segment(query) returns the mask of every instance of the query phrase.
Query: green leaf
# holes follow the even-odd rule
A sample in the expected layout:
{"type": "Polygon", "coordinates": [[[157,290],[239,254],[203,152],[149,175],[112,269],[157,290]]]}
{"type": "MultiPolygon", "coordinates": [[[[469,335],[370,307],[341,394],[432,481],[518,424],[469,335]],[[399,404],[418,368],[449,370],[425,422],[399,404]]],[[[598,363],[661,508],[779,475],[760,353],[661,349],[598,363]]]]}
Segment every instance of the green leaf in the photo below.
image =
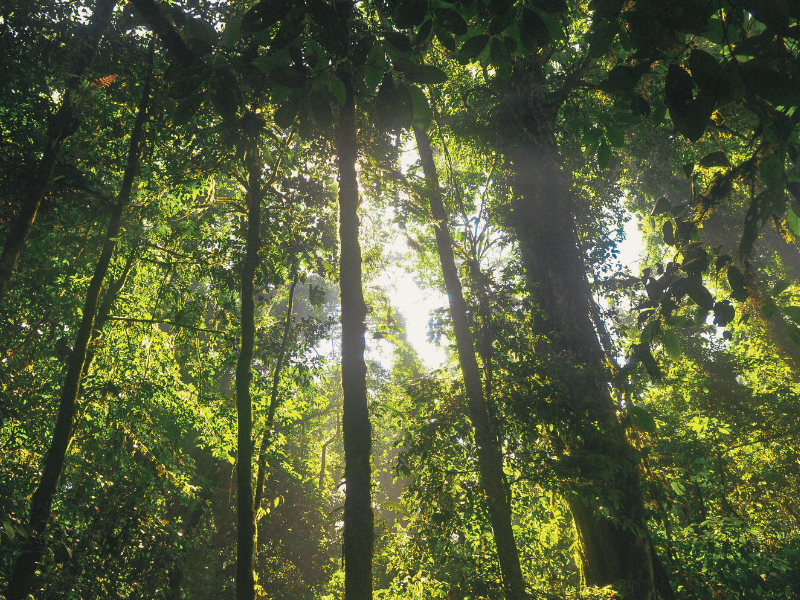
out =
{"type": "Polygon", "coordinates": [[[670,329],[663,332],[664,349],[671,360],[678,360],[681,356],[681,347],[679,339],[676,333],[670,329]]]}
{"type": "Polygon", "coordinates": [[[728,267],[727,274],[728,282],[732,292],[732,296],[738,301],[744,301],[748,295],[745,286],[745,278],[741,271],[735,266],[732,265],[728,267]]]}
{"type": "Polygon", "coordinates": [[[330,73],[326,80],[327,87],[330,93],[335,97],[339,104],[343,106],[346,101],[346,88],[344,82],[336,75],[330,73]]]}
{"type": "Polygon", "coordinates": [[[662,227],[662,236],[664,243],[672,247],[676,242],[674,234],[674,226],[672,221],[667,220],[662,227]]]}
{"type": "Polygon", "coordinates": [[[602,138],[602,130],[598,128],[593,128],[584,134],[582,141],[583,151],[583,156],[588,157],[592,155],[596,152],[602,138]]]}
{"type": "Polygon", "coordinates": [[[400,0],[398,11],[398,16],[394,24],[399,28],[404,29],[418,26],[423,23],[428,9],[428,0],[400,0]]]}
{"type": "Polygon", "coordinates": [[[568,11],[568,7],[565,0],[533,0],[532,4],[535,8],[548,13],[563,13],[568,11]]]}
{"type": "Polygon", "coordinates": [[[699,49],[693,49],[689,58],[689,66],[693,79],[701,89],[712,88],[716,87],[724,75],[724,71],[718,62],[708,53],[699,49]]]}
{"type": "Polygon", "coordinates": [[[299,109],[298,103],[294,99],[290,99],[274,112],[273,119],[275,124],[284,129],[285,129],[293,125],[299,109]]]}
{"type": "Polygon", "coordinates": [[[384,35],[385,40],[398,51],[406,54],[412,52],[412,44],[410,39],[404,34],[398,32],[386,31],[384,35]]]}
{"type": "Polygon", "coordinates": [[[442,24],[442,26],[455,35],[466,35],[468,31],[468,26],[465,20],[456,10],[448,8],[444,8],[435,10],[436,19],[442,24]]]}
{"type": "Polygon", "coordinates": [[[306,76],[293,68],[277,67],[270,71],[268,76],[271,82],[292,89],[299,89],[305,86],[306,82],[306,76]]]}
{"type": "Polygon", "coordinates": [[[412,104],[414,124],[423,131],[427,131],[432,121],[432,113],[425,93],[418,87],[410,84],[409,88],[412,104]]]}
{"type": "Polygon", "coordinates": [[[488,28],[488,32],[492,35],[498,36],[504,32],[511,24],[514,20],[516,15],[514,11],[509,11],[503,14],[495,16],[491,21],[488,28]]]}
{"type": "Polygon", "coordinates": [[[464,42],[458,53],[458,62],[463,65],[465,65],[477,58],[488,44],[492,36],[486,35],[478,35],[470,38],[464,42]]]}
{"type": "Polygon", "coordinates": [[[730,163],[724,151],[715,151],[703,157],[700,161],[700,166],[704,168],[717,167],[729,167],[730,163]]]}
{"type": "Polygon", "coordinates": [[[368,90],[373,91],[382,80],[385,72],[384,68],[379,67],[372,65],[366,65],[364,68],[365,84],[368,90]]]}
{"type": "Polygon", "coordinates": [[[664,197],[658,200],[651,212],[651,216],[657,216],[668,213],[672,208],[671,204],[665,195],[664,197]]]}
{"type": "MultiPolygon", "coordinates": [[[[454,53],[456,49],[456,43],[454,37],[446,30],[438,24],[434,24],[434,31],[437,39],[444,48],[454,53]]],[[[460,53],[458,60],[460,64],[467,64],[469,61],[462,63],[460,53]]]]}
{"type": "Polygon", "coordinates": [[[624,133],[617,127],[613,125],[605,126],[605,135],[610,145],[616,148],[620,148],[624,147],[625,143],[624,133]]]}
{"type": "Polygon", "coordinates": [[[10,520],[4,518],[3,522],[3,526],[7,536],[12,542],[15,538],[15,531],[12,524],[10,520]]]}
{"type": "Polygon", "coordinates": [[[685,488],[681,482],[676,480],[670,482],[671,487],[677,496],[681,496],[685,494],[685,488]]]}
{"type": "Polygon", "coordinates": [[[604,138],[600,144],[598,148],[597,158],[599,169],[604,170],[607,168],[610,161],[610,147],[604,138]]]}
{"type": "Polygon", "coordinates": [[[542,46],[546,41],[550,39],[550,34],[546,24],[536,12],[527,8],[523,8],[520,26],[520,31],[539,41],[542,46]]]}
{"type": "Polygon", "coordinates": [[[182,126],[188,124],[192,119],[199,109],[206,95],[198,92],[189,96],[179,102],[172,114],[172,122],[174,126],[182,126]]]}
{"type": "Polygon", "coordinates": [[[405,75],[407,80],[420,84],[431,85],[445,83],[448,78],[447,74],[442,70],[434,66],[427,65],[417,66],[415,64],[414,68],[408,70],[405,75]]]}
{"type": "Polygon", "coordinates": [[[240,30],[242,36],[248,36],[266,29],[278,22],[288,13],[292,5],[292,0],[263,0],[256,4],[246,12],[242,18],[240,30]]]}
{"type": "Polygon", "coordinates": [[[656,431],[657,425],[654,418],[650,412],[641,407],[636,406],[632,406],[628,409],[628,413],[634,426],[642,431],[649,433],[656,431]]]}
{"type": "Polygon", "coordinates": [[[241,29],[242,23],[242,18],[236,15],[229,18],[224,30],[223,38],[224,44],[226,48],[231,48],[241,39],[242,35],[241,29]]]}
{"type": "Polygon", "coordinates": [[[714,300],[712,295],[705,287],[702,282],[702,278],[698,277],[691,277],[688,279],[687,294],[693,302],[699,306],[704,311],[710,311],[714,305],[714,300]]]}
{"type": "Polygon", "coordinates": [[[490,53],[491,61],[499,76],[506,78],[510,76],[512,68],[512,60],[509,52],[504,43],[498,38],[492,38],[490,49],[490,53]]]}
{"type": "Polygon", "coordinates": [[[800,204],[795,200],[794,200],[785,214],[786,225],[790,232],[796,237],[800,237],[800,204]]]}
{"type": "Polygon", "coordinates": [[[788,316],[791,320],[800,325],[800,306],[788,306],[783,308],[782,307],[782,312],[788,316]]]}
{"type": "Polygon", "coordinates": [[[775,298],[785,291],[792,285],[791,281],[785,279],[781,279],[776,282],[770,292],[770,295],[775,298]]]}

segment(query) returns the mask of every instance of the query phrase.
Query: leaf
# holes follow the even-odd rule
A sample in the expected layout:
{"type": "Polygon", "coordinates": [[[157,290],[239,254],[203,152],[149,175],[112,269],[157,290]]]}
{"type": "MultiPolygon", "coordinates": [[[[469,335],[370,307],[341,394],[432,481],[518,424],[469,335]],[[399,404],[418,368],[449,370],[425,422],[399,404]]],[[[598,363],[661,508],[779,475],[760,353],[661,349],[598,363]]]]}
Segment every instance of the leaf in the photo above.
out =
{"type": "Polygon", "coordinates": [[[539,41],[542,45],[550,38],[550,34],[546,24],[536,12],[527,8],[523,8],[520,26],[521,33],[523,32],[539,41]]]}
{"type": "Polygon", "coordinates": [[[703,157],[700,161],[700,166],[704,168],[717,167],[729,167],[730,163],[724,151],[715,151],[703,157]]]}
{"type": "Polygon", "coordinates": [[[386,31],[384,35],[385,40],[398,51],[406,54],[411,52],[412,48],[411,40],[404,34],[398,32],[386,31]]]}
{"type": "Polygon", "coordinates": [[[708,53],[699,49],[694,49],[689,58],[689,66],[691,73],[693,79],[701,89],[714,88],[718,85],[724,74],[723,70],[719,63],[708,53]]]}
{"type": "Polygon", "coordinates": [[[649,103],[646,99],[637,94],[631,102],[631,111],[635,116],[642,117],[646,117],[650,116],[651,112],[651,107],[649,103]]]}
{"type": "Polygon", "coordinates": [[[283,67],[277,67],[271,70],[268,77],[274,83],[292,89],[299,89],[305,86],[306,80],[306,76],[294,69],[283,67]]]}
{"type": "Polygon", "coordinates": [[[785,291],[792,285],[791,281],[785,279],[781,279],[776,282],[770,292],[770,295],[775,298],[776,298],[785,291]]]}
{"type": "Polygon", "coordinates": [[[685,494],[685,488],[681,482],[676,480],[670,482],[671,487],[677,496],[681,496],[685,494]]]}
{"type": "Polygon", "coordinates": [[[193,94],[182,100],[177,104],[175,109],[172,114],[172,122],[174,126],[182,126],[188,124],[192,119],[199,109],[205,97],[204,94],[193,94]]]}
{"type": "Polygon", "coordinates": [[[298,103],[293,99],[289,99],[275,111],[273,117],[274,123],[283,129],[286,129],[294,124],[299,108],[298,103]]]}
{"type": "Polygon", "coordinates": [[[423,131],[427,131],[432,121],[432,113],[425,93],[418,86],[412,85],[409,88],[412,104],[414,124],[423,131]]]}
{"type": "Polygon", "coordinates": [[[665,244],[672,246],[675,244],[674,230],[674,226],[672,222],[668,220],[664,224],[662,228],[662,237],[665,244]]]}
{"type": "Polygon", "coordinates": [[[240,100],[240,94],[238,81],[233,72],[226,68],[215,69],[211,98],[213,105],[222,118],[226,120],[234,119],[238,111],[240,100]]]}
{"type": "Polygon", "coordinates": [[[420,27],[416,34],[415,39],[415,43],[418,47],[422,44],[428,40],[433,29],[434,21],[428,17],[420,27]]]}
{"type": "Polygon", "coordinates": [[[584,158],[592,155],[596,152],[602,138],[602,129],[594,128],[583,135],[582,144],[584,148],[583,153],[584,158]]]}
{"type": "MultiPolygon", "coordinates": [[[[456,49],[456,43],[454,38],[451,34],[438,24],[434,24],[434,31],[437,39],[444,48],[454,53],[456,49]]],[[[459,56],[459,64],[466,64],[468,63],[461,63],[460,53],[459,56]]]]}
{"type": "Polygon", "coordinates": [[[657,429],[657,425],[654,418],[650,412],[641,407],[636,406],[632,406],[628,409],[628,413],[634,426],[642,431],[649,433],[655,432],[657,429]]]}
{"type": "Polygon", "coordinates": [[[676,333],[670,329],[663,332],[664,349],[671,360],[678,360],[681,356],[681,347],[679,339],[676,333]]]}
{"type": "Polygon", "coordinates": [[[744,301],[748,295],[745,286],[745,278],[741,271],[735,266],[732,265],[728,267],[727,276],[728,282],[732,292],[732,296],[738,301],[744,301]]]}
{"type": "Polygon", "coordinates": [[[279,21],[290,11],[292,4],[292,0],[263,0],[256,4],[246,12],[242,18],[240,30],[243,37],[265,30],[279,21]]]}
{"type": "Polygon", "coordinates": [[[383,68],[371,65],[366,65],[364,73],[365,77],[365,85],[371,93],[381,81],[386,70],[383,68]]]}
{"type": "Polygon", "coordinates": [[[651,216],[657,216],[668,213],[672,207],[669,201],[666,196],[659,199],[651,212],[651,216]]]}
{"type": "Polygon", "coordinates": [[[12,524],[10,520],[4,518],[3,522],[3,526],[7,536],[12,542],[15,538],[15,532],[12,524]]]}
{"type": "Polygon", "coordinates": [[[698,277],[691,277],[688,279],[687,294],[693,302],[705,311],[711,310],[714,305],[714,300],[712,295],[705,287],[702,282],[702,278],[698,277]]]}
{"type": "Polygon", "coordinates": [[[625,140],[623,132],[617,127],[613,125],[605,126],[605,134],[606,138],[611,146],[617,148],[622,148],[625,144],[625,140]]]}
{"type": "Polygon", "coordinates": [[[610,161],[610,147],[604,138],[600,144],[598,148],[597,157],[598,166],[601,170],[605,170],[607,168],[610,161]]]}
{"type": "Polygon", "coordinates": [[[403,0],[399,3],[398,16],[394,23],[398,28],[403,29],[419,26],[423,23],[428,9],[428,0],[403,0]]]}
{"type": "Polygon", "coordinates": [[[791,320],[800,325],[800,306],[788,306],[783,308],[782,307],[782,312],[788,316],[791,320]]]}
{"type": "Polygon", "coordinates": [[[443,9],[436,9],[435,14],[437,19],[443,26],[446,29],[455,35],[466,35],[468,31],[468,27],[466,22],[462,16],[454,9],[445,8],[443,9]]]}
{"type": "Polygon", "coordinates": [[[415,64],[415,68],[409,70],[405,75],[407,80],[420,84],[431,85],[445,83],[448,78],[447,74],[442,70],[434,66],[427,65],[417,66],[415,64]]]}
{"type": "Polygon", "coordinates": [[[785,215],[786,225],[790,232],[796,237],[800,237],[800,205],[795,199],[791,204],[785,215]]]}
{"type": "Polygon", "coordinates": [[[492,64],[501,77],[506,78],[510,76],[512,67],[511,58],[510,54],[502,41],[498,38],[492,38],[490,49],[490,55],[492,64]]]}
{"type": "Polygon", "coordinates": [[[227,48],[231,48],[241,39],[242,35],[241,29],[242,23],[242,17],[235,15],[229,18],[224,30],[223,39],[224,46],[227,48]]]}
{"type": "Polygon", "coordinates": [[[533,0],[532,4],[536,8],[545,12],[554,14],[563,13],[568,11],[568,7],[565,0],[533,0]]]}
{"type": "Polygon", "coordinates": [[[665,97],[671,115],[686,116],[689,104],[693,102],[693,82],[689,73],[679,66],[674,64],[670,64],[665,83],[665,97]]]}
{"type": "Polygon", "coordinates": [[[465,65],[477,58],[485,48],[492,36],[486,35],[478,35],[470,38],[462,45],[458,53],[458,62],[463,65],[465,65]]]}
{"type": "Polygon", "coordinates": [[[498,36],[504,32],[511,24],[514,20],[516,15],[512,10],[496,16],[491,20],[487,31],[492,35],[498,36]]]}
{"type": "Polygon", "coordinates": [[[327,87],[329,91],[336,99],[340,105],[344,106],[347,94],[344,82],[335,74],[330,74],[326,79],[327,87]]]}
{"type": "Polygon", "coordinates": [[[715,316],[714,321],[715,324],[721,327],[725,327],[735,319],[735,310],[728,300],[715,303],[713,311],[715,316]]]}

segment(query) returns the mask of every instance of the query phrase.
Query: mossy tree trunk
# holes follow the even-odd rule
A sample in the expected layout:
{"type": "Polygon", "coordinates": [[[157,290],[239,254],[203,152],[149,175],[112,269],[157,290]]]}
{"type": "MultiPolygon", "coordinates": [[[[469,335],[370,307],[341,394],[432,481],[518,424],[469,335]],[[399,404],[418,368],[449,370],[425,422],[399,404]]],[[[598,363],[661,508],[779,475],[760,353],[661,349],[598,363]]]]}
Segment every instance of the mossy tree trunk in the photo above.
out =
{"type": "Polygon", "coordinates": [[[503,579],[504,592],[506,600],[528,599],[521,569],[518,549],[513,534],[509,496],[503,472],[503,461],[499,441],[492,430],[485,396],[469,323],[467,308],[459,278],[448,227],[449,220],[443,201],[437,172],[428,136],[425,131],[415,126],[414,131],[421,160],[427,183],[427,190],[437,247],[449,302],[456,343],[471,419],[475,434],[481,483],[486,499],[503,579]]]}
{"type": "Polygon", "coordinates": [[[45,551],[45,534],[50,518],[52,504],[56,494],[73,430],[73,421],[77,408],[81,382],[92,336],[103,283],[115,249],[121,226],[123,212],[129,201],[133,184],[138,168],[140,146],[147,118],[151,77],[151,72],[145,82],[130,142],[126,165],[119,193],[106,229],[104,244],[86,293],[82,315],[73,349],[67,362],[67,373],[62,388],[56,422],[50,447],[45,455],[40,482],[32,497],[29,519],[29,536],[16,560],[6,593],[7,600],[24,600],[30,592],[34,573],[45,551]]]}
{"type": "Polygon", "coordinates": [[[359,220],[358,215],[359,197],[356,173],[357,147],[354,92],[349,73],[339,72],[346,86],[346,101],[340,112],[337,140],[339,183],[340,283],[341,298],[343,415],[342,420],[345,461],[345,496],[343,546],[345,577],[345,600],[372,600],[373,512],[371,502],[371,427],[369,418],[367,398],[365,351],[365,320],[367,311],[362,288],[362,260],[359,239],[359,220]]]}
{"type": "Polygon", "coordinates": [[[76,36],[79,40],[83,37],[82,45],[77,54],[78,58],[72,68],[73,75],[69,80],[58,110],[48,124],[48,139],[41,158],[29,182],[29,187],[24,196],[7,236],[0,259],[0,301],[4,297],[11,277],[24,247],[27,242],[43,198],[49,186],[52,173],[64,143],[78,129],[79,123],[75,117],[75,96],[83,79],[83,74],[90,64],[97,50],[101,38],[108,26],[116,0],[97,0],[91,19],[84,36],[76,36]]]}

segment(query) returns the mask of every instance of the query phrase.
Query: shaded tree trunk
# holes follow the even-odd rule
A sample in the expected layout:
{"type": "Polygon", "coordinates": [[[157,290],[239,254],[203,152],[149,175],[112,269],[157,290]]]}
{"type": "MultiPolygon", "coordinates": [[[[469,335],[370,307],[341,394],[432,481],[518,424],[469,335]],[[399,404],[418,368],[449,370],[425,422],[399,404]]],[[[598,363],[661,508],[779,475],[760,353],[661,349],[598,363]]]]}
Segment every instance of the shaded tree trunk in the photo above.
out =
{"type": "Polygon", "coordinates": [[[59,109],[48,124],[48,140],[40,160],[9,231],[0,258],[0,301],[4,297],[11,277],[24,247],[27,242],[44,195],[50,183],[51,175],[64,143],[78,128],[79,122],[74,118],[75,106],[75,95],[82,81],[83,75],[93,59],[101,38],[109,23],[116,0],[97,0],[92,16],[85,35],[85,41],[72,68],[73,75],[70,79],[64,92],[59,109]]]}
{"type": "MultiPolygon", "coordinates": [[[[271,443],[274,424],[274,417],[278,402],[278,394],[280,377],[291,331],[294,294],[299,279],[296,273],[290,286],[286,317],[279,352],[274,370],[268,414],[262,438],[259,452],[255,494],[253,501],[256,520],[262,500],[267,462],[267,452],[271,443]]],[[[261,535],[257,529],[255,553],[262,543],[261,535]]]]}
{"type": "Polygon", "coordinates": [[[250,391],[255,333],[255,307],[254,286],[255,274],[260,262],[260,215],[262,194],[261,183],[261,166],[256,135],[247,151],[248,173],[248,187],[247,194],[248,220],[246,244],[246,253],[242,274],[241,297],[241,343],[236,369],[237,443],[237,535],[236,600],[253,600],[255,596],[253,565],[255,537],[255,520],[253,498],[252,473],[253,444],[252,435],[252,404],[250,391]]]}
{"type": "Polygon", "coordinates": [[[467,312],[467,308],[458,274],[448,227],[449,219],[444,206],[437,173],[427,133],[415,126],[414,131],[426,179],[436,241],[448,297],[459,360],[465,387],[470,417],[475,433],[481,482],[487,503],[503,579],[504,592],[506,600],[528,598],[521,569],[518,549],[513,534],[509,496],[503,473],[503,460],[499,442],[492,430],[478,363],[476,357],[467,312]]]}
{"type": "MultiPolygon", "coordinates": [[[[523,136],[505,152],[512,170],[515,196],[510,223],[516,234],[531,296],[544,315],[538,329],[550,339],[549,358],[558,370],[555,374],[571,411],[582,416],[581,432],[572,431],[569,451],[575,455],[583,454],[602,455],[615,470],[614,492],[620,503],[616,522],[599,515],[589,504],[594,499],[581,497],[582,490],[572,489],[568,500],[577,530],[582,584],[603,586],[613,584],[627,588],[636,600],[654,600],[659,596],[671,599],[672,593],[646,531],[643,498],[638,476],[638,461],[615,417],[615,406],[610,393],[604,353],[591,320],[591,296],[583,257],[580,252],[574,220],[574,199],[562,170],[556,142],[549,121],[529,112],[517,115],[523,136]]],[[[597,502],[609,505],[609,498],[597,498],[597,502]]]]}
{"type": "Polygon", "coordinates": [[[338,160],[339,187],[340,279],[341,298],[343,415],[342,419],[345,460],[345,493],[343,547],[345,575],[345,600],[372,600],[373,512],[371,502],[371,434],[367,398],[365,351],[365,320],[367,311],[361,283],[361,256],[358,213],[359,199],[356,173],[357,147],[354,92],[351,77],[348,73],[339,72],[339,76],[344,80],[347,92],[345,105],[341,109],[336,143],[338,160]]]}
{"type": "Polygon", "coordinates": [[[80,324],[73,349],[67,364],[67,372],[61,394],[52,441],[44,460],[40,482],[32,497],[29,522],[29,537],[17,558],[6,593],[8,600],[24,600],[30,591],[34,572],[43,555],[45,548],[45,533],[50,517],[52,503],[57,490],[67,451],[72,435],[74,416],[76,412],[81,381],[94,328],[94,323],[103,282],[109,266],[120,230],[123,212],[130,198],[132,187],[138,167],[139,149],[147,116],[151,77],[149,72],[143,88],[143,92],[130,142],[126,166],[119,194],[107,227],[104,244],[87,291],[80,324]]]}

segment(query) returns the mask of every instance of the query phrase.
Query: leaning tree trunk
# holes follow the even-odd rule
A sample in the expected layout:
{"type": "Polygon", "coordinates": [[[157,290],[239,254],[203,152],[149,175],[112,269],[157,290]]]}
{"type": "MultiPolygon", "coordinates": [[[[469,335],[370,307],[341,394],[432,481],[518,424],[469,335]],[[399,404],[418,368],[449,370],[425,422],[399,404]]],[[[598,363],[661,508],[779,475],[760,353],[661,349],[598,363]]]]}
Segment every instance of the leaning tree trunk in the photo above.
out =
{"type": "MultiPolygon", "coordinates": [[[[588,453],[604,456],[611,467],[617,469],[614,486],[620,505],[616,522],[601,516],[586,502],[593,500],[609,505],[609,498],[583,499],[579,490],[572,490],[568,500],[577,530],[582,584],[603,586],[613,584],[628,588],[636,600],[654,600],[659,596],[671,598],[671,588],[663,582],[664,577],[646,530],[643,499],[635,456],[615,418],[615,405],[610,395],[603,351],[591,320],[591,296],[584,261],[579,248],[574,219],[574,199],[562,171],[555,137],[545,124],[545,130],[536,132],[524,129],[528,136],[506,152],[512,168],[515,198],[510,222],[515,231],[531,295],[546,318],[541,320],[540,329],[551,341],[551,364],[558,364],[558,376],[571,410],[585,416],[585,427],[572,433],[569,450],[574,454],[588,453]]],[[[590,484],[583,489],[601,488],[592,484],[591,475],[587,475],[590,484]]],[[[522,127],[543,122],[530,119],[522,127]]]]}
{"type": "Polygon", "coordinates": [[[107,227],[104,244],[87,291],[82,316],[75,343],[67,364],[67,372],[62,390],[52,441],[44,460],[40,482],[32,497],[29,522],[29,537],[17,558],[6,594],[7,600],[24,600],[30,591],[33,575],[45,549],[45,532],[50,518],[52,502],[57,490],[71,436],[83,371],[92,334],[103,281],[107,272],[116,244],[120,229],[123,211],[129,200],[138,165],[140,143],[146,121],[150,90],[151,73],[149,73],[143,88],[143,92],[130,142],[126,166],[119,194],[107,227]]]}
{"type": "Polygon", "coordinates": [[[465,387],[471,421],[475,432],[480,478],[487,503],[503,579],[505,600],[528,599],[521,569],[518,549],[513,535],[511,509],[503,474],[503,460],[499,442],[492,430],[468,318],[467,308],[457,270],[448,226],[449,220],[444,206],[437,173],[428,136],[425,131],[415,126],[414,131],[421,160],[426,179],[437,247],[449,302],[459,360],[465,387]]]}
{"type": "Polygon", "coordinates": [[[343,548],[345,575],[345,600],[372,600],[373,513],[371,502],[371,433],[367,401],[366,366],[364,355],[366,306],[363,295],[361,279],[361,256],[358,213],[359,199],[356,172],[357,148],[354,93],[350,74],[340,72],[339,76],[344,80],[347,92],[345,103],[340,112],[337,146],[339,181],[340,274],[342,337],[343,436],[345,459],[345,494],[343,548]]]}
{"type": "Polygon", "coordinates": [[[246,244],[246,253],[242,275],[241,296],[241,342],[236,371],[236,397],[238,432],[237,437],[237,541],[236,584],[236,600],[253,600],[255,596],[255,582],[253,572],[255,533],[255,520],[253,498],[252,473],[253,444],[252,435],[252,404],[250,390],[255,334],[255,309],[254,286],[255,274],[260,261],[260,214],[262,194],[261,183],[261,168],[257,141],[253,138],[247,151],[247,158],[249,175],[247,195],[248,220],[246,244]]]}
{"type": "Polygon", "coordinates": [[[97,0],[91,20],[86,32],[86,39],[79,51],[77,61],[72,67],[73,74],[68,83],[58,110],[51,120],[48,127],[48,140],[40,160],[9,231],[0,258],[0,301],[4,297],[11,277],[32,229],[40,204],[49,185],[52,172],[64,143],[77,129],[79,124],[74,115],[75,109],[75,96],[82,81],[83,75],[96,53],[101,38],[109,23],[116,0],[97,0]]]}

